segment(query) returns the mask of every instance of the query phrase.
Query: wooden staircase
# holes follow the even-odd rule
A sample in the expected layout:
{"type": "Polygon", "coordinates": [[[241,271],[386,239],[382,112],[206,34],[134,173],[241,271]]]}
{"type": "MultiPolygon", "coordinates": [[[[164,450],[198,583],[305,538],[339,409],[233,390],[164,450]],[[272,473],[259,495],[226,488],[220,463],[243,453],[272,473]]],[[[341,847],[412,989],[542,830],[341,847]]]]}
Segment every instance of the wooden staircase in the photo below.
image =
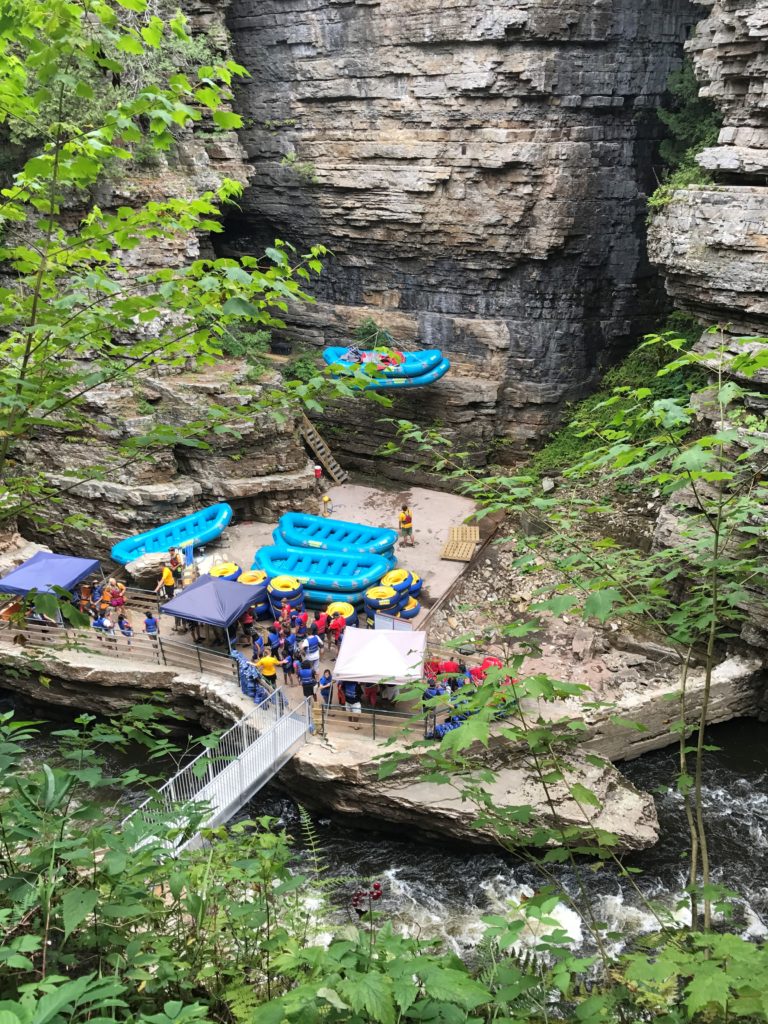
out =
{"type": "Polygon", "coordinates": [[[347,481],[349,477],[348,473],[341,467],[334,457],[328,445],[308,418],[302,413],[299,425],[300,434],[304,441],[315,455],[318,461],[324,468],[334,483],[341,484],[347,481]]]}

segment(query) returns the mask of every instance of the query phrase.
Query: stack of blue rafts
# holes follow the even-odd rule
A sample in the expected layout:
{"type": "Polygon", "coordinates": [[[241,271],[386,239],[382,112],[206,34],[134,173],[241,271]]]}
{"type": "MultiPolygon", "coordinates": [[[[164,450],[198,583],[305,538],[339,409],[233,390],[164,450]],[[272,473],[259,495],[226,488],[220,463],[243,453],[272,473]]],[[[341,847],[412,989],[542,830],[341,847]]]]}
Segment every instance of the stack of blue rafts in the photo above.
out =
{"type": "Polygon", "coordinates": [[[300,513],[288,513],[282,517],[273,535],[274,546],[261,548],[256,554],[252,568],[264,570],[270,578],[288,576],[302,584],[304,599],[309,606],[322,607],[334,601],[345,601],[357,606],[363,605],[365,590],[374,585],[397,564],[394,549],[398,537],[394,530],[364,526],[359,524],[300,513]]]}

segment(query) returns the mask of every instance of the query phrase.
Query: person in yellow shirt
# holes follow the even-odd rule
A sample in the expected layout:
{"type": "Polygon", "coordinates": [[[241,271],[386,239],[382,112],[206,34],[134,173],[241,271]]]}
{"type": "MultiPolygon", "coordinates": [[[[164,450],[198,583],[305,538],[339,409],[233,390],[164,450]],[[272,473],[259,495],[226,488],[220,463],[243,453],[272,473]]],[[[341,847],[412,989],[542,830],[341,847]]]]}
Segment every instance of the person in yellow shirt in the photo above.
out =
{"type": "Polygon", "coordinates": [[[164,591],[165,595],[169,600],[174,597],[175,589],[175,579],[173,573],[168,564],[164,562],[161,566],[161,576],[154,591],[156,593],[164,591]]]}
{"type": "Polygon", "coordinates": [[[276,688],[277,680],[277,668],[282,665],[286,664],[291,658],[281,659],[269,653],[255,662],[256,666],[259,670],[267,683],[276,688]]]}

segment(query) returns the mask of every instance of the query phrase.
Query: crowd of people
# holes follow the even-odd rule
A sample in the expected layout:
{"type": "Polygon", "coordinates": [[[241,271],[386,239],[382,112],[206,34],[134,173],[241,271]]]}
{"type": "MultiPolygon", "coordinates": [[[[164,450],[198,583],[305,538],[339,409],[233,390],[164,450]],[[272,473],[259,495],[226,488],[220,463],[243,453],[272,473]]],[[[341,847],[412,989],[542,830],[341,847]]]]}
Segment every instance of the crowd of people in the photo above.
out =
{"type": "Polygon", "coordinates": [[[280,612],[264,635],[258,631],[252,614],[247,612],[240,620],[244,633],[252,641],[253,661],[268,686],[277,687],[277,670],[282,670],[284,684],[289,685],[300,685],[305,696],[317,701],[318,696],[328,704],[332,703],[334,688],[332,672],[328,669],[320,673],[320,659],[323,651],[336,652],[341,644],[347,623],[345,617],[338,612],[331,615],[324,611],[317,611],[311,624],[306,609],[294,609],[286,598],[281,605],[280,612]]]}

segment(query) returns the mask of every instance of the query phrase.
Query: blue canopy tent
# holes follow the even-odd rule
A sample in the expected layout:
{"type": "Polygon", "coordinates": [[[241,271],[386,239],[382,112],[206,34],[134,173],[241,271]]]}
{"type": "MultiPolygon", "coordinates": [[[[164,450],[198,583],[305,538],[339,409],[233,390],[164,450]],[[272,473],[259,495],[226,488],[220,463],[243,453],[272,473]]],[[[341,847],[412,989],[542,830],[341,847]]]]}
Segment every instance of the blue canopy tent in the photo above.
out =
{"type": "Polygon", "coordinates": [[[161,612],[175,617],[207,624],[224,629],[229,640],[228,628],[254,603],[252,588],[244,586],[238,583],[213,577],[209,575],[203,575],[196,581],[185,588],[160,608],[161,612]]]}
{"type": "Polygon", "coordinates": [[[34,590],[41,593],[52,593],[55,586],[70,591],[81,581],[88,576],[100,570],[99,560],[57,554],[41,551],[0,579],[0,593],[25,596],[34,590]]]}

